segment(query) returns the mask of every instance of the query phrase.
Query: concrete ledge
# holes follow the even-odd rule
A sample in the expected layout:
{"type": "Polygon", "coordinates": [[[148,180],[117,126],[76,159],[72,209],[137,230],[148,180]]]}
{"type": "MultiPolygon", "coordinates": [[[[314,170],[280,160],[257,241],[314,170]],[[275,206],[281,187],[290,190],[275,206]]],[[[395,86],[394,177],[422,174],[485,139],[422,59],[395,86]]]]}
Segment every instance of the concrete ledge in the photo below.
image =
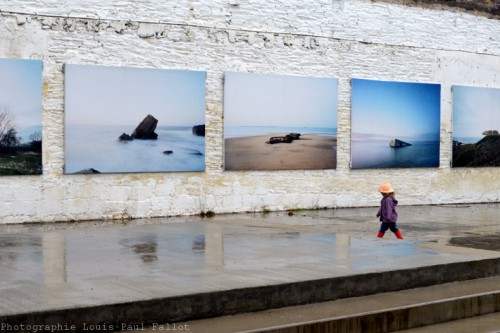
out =
{"type": "MultiPolygon", "coordinates": [[[[0,317],[0,325],[7,324],[21,329],[21,325],[53,325],[69,323],[73,326],[71,331],[83,332],[91,326],[102,325],[108,331],[121,329],[123,324],[136,324],[145,325],[162,322],[175,322],[228,315],[296,305],[306,304],[414,288],[500,275],[500,257],[473,261],[459,262],[422,267],[306,281],[229,290],[171,297],[134,301],[116,304],[106,304],[90,307],[78,307],[12,315],[0,317]]],[[[406,318],[410,310],[401,310],[400,318],[406,318]]],[[[57,332],[69,331],[64,327],[52,331],[57,332]]],[[[29,330],[20,329],[16,332],[28,332],[29,330]]],[[[498,295],[495,301],[498,307],[498,295]]],[[[485,294],[482,299],[487,299],[485,294]]]]}
{"type": "Polygon", "coordinates": [[[357,314],[352,316],[324,319],[320,321],[300,323],[260,330],[245,331],[244,333],[255,333],[259,332],[274,333],[297,333],[320,332],[353,333],[376,332],[391,332],[462,319],[488,314],[500,311],[500,291],[493,293],[488,293],[463,297],[393,309],[388,309],[383,311],[357,314]]]}

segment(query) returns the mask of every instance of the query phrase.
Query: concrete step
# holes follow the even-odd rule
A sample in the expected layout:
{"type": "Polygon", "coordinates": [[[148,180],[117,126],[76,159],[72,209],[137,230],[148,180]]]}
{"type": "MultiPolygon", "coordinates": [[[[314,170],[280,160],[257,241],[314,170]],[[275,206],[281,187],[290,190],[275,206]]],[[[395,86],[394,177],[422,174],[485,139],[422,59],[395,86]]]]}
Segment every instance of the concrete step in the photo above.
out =
{"type": "Polygon", "coordinates": [[[396,332],[398,333],[500,333],[500,312],[496,312],[496,313],[480,316],[433,325],[411,329],[396,332]]]}
{"type": "MultiPolygon", "coordinates": [[[[428,325],[486,315],[500,311],[500,276],[444,284],[365,296],[341,299],[333,301],[275,309],[257,312],[192,321],[165,324],[159,323],[145,329],[141,326],[141,332],[154,332],[166,328],[181,327],[186,331],[201,333],[233,333],[237,332],[254,333],[258,332],[277,333],[306,333],[310,332],[361,333],[393,332],[428,325]]],[[[500,330],[499,316],[493,316],[497,326],[495,329],[500,330]]]]}
{"type": "MultiPolygon", "coordinates": [[[[0,316],[0,322],[19,327],[27,323],[36,323],[42,325],[51,325],[59,323],[69,323],[74,326],[76,331],[85,332],[89,327],[103,325],[113,330],[129,329],[121,325],[151,325],[162,322],[172,323],[205,318],[211,318],[300,305],[338,300],[423,287],[500,275],[500,259],[495,252],[483,251],[484,259],[444,263],[418,267],[365,273],[355,275],[337,276],[321,279],[280,283],[261,284],[233,289],[219,289],[206,292],[196,292],[196,284],[191,293],[165,296],[158,292],[155,298],[146,297],[137,298],[124,302],[106,302],[94,305],[79,304],[71,307],[58,306],[47,309],[39,308],[35,311],[26,311],[20,312],[13,308],[10,314],[0,316]]],[[[118,289],[114,290],[111,284],[94,285],[93,293],[78,299],[84,302],[92,301],[91,295],[108,295],[107,290],[111,290],[116,295],[127,294],[125,288],[133,288],[135,280],[131,280],[128,285],[126,279],[122,278],[118,289]]],[[[179,288],[179,280],[169,284],[165,281],[152,283],[143,278],[143,284],[138,284],[153,290],[161,290],[162,286],[167,285],[171,288],[179,288]]],[[[26,288],[21,296],[32,294],[38,298],[42,298],[38,290],[26,288]]],[[[485,302],[489,295],[480,295],[477,301],[485,302]]],[[[11,304],[16,307],[15,297],[10,296],[11,304]]],[[[65,294],[60,292],[57,299],[62,299],[65,294]]],[[[448,254],[448,260],[453,259],[453,254],[448,254]]],[[[230,285],[231,279],[223,280],[230,285]]],[[[218,332],[216,329],[207,332],[218,332]]],[[[462,251],[461,247],[454,251],[462,251]]],[[[287,276],[290,280],[294,276],[287,276]]],[[[491,289],[484,291],[490,293],[491,289]]],[[[269,325],[260,328],[273,326],[269,325]]]]}

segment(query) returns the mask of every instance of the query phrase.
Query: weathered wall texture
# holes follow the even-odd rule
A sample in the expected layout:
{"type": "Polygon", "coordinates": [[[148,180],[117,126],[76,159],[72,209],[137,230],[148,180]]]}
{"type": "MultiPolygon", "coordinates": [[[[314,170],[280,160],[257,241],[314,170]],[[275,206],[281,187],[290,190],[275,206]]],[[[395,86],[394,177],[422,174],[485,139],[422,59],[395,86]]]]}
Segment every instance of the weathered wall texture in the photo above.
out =
{"type": "Polygon", "coordinates": [[[43,59],[43,175],[34,177],[1,177],[0,182],[0,223],[164,216],[195,214],[211,210],[215,213],[328,207],[369,206],[378,204],[377,185],[383,181],[391,181],[396,188],[401,204],[421,204],[491,202],[500,201],[500,168],[450,168],[452,119],[451,88],[453,84],[500,87],[500,20],[462,11],[406,6],[395,1],[375,2],[364,0],[327,0],[305,1],[294,0],[248,1],[241,0],[207,1],[182,0],[170,1],[139,0],[135,1],[87,0],[77,1],[55,0],[0,0],[0,57],[43,59]],[[63,175],[64,155],[64,82],[63,63],[202,70],[207,72],[206,137],[206,173],[63,175]],[[223,76],[225,71],[335,77],[339,79],[339,112],[338,165],[336,170],[257,172],[223,172],[223,76]],[[440,168],[424,169],[350,170],[350,80],[352,78],[442,83],[442,99],[440,168]]]}

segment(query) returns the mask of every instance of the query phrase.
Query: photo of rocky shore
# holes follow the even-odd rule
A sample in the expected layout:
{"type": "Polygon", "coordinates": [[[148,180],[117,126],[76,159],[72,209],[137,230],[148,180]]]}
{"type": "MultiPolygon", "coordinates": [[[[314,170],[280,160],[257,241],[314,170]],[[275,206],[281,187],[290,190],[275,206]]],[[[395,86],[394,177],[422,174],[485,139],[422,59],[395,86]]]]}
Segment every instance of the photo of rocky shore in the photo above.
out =
{"type": "Polygon", "coordinates": [[[453,95],[453,150],[452,167],[496,167],[500,166],[500,89],[482,87],[462,86],[457,85],[452,87],[453,95]]]}
{"type": "Polygon", "coordinates": [[[65,174],[108,173],[163,172],[193,172],[205,170],[205,72],[168,70],[148,68],[116,67],[66,64],[65,69],[65,174]]]}

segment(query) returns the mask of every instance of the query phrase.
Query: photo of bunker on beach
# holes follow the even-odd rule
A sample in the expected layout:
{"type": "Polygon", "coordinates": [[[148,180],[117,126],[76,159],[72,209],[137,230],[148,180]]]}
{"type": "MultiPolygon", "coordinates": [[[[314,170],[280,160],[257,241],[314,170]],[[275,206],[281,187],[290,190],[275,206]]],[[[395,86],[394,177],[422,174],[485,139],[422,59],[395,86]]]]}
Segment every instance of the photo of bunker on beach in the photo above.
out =
{"type": "Polygon", "coordinates": [[[323,78],[229,72],[225,74],[224,91],[224,162],[225,170],[296,170],[335,169],[337,161],[337,128],[338,80],[334,78],[323,78]]]}

